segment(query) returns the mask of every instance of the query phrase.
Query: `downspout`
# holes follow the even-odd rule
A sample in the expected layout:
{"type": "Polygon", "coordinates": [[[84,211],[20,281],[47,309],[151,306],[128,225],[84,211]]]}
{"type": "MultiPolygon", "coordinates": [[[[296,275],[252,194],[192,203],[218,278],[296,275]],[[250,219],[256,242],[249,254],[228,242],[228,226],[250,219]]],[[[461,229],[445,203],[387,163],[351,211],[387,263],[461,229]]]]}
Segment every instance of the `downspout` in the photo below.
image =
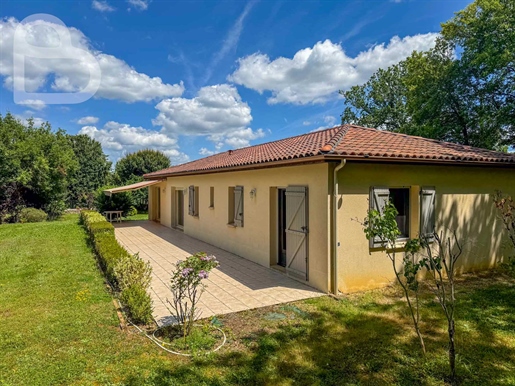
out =
{"type": "Polygon", "coordinates": [[[339,187],[337,175],[340,170],[346,165],[346,159],[343,159],[338,166],[336,166],[333,172],[333,211],[331,220],[332,220],[331,228],[332,232],[332,240],[333,244],[332,253],[333,281],[333,294],[337,296],[338,294],[338,236],[338,220],[337,216],[338,210],[338,191],[339,187]]]}

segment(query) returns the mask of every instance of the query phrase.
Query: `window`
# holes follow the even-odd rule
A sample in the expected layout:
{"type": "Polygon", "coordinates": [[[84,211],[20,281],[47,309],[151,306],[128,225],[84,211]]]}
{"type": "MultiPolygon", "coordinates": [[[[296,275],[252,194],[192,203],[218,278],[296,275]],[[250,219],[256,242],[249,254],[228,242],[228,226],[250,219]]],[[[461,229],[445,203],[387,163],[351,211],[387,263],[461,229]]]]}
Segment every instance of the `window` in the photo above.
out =
{"type": "MultiPolygon", "coordinates": [[[[374,209],[382,213],[387,203],[392,202],[398,212],[397,218],[396,219],[400,234],[398,238],[402,240],[409,237],[409,227],[410,201],[409,203],[410,192],[410,188],[394,188],[372,187],[370,195],[370,209],[374,209]]],[[[370,240],[370,247],[375,248],[383,246],[380,239],[376,237],[376,238],[370,240]]]]}
{"type": "Polygon", "coordinates": [[[229,187],[228,194],[229,201],[228,206],[228,224],[238,227],[243,227],[244,206],[243,191],[244,191],[243,186],[237,186],[235,187],[229,187]]]}
{"type": "Polygon", "coordinates": [[[199,188],[192,185],[188,187],[188,205],[189,203],[188,209],[188,213],[189,215],[197,217],[198,215],[198,196],[199,188]]]}
{"type": "Polygon", "coordinates": [[[210,203],[209,208],[214,208],[214,187],[210,187],[210,201],[209,201],[210,203]]]}
{"type": "MultiPolygon", "coordinates": [[[[391,201],[399,213],[396,219],[400,234],[399,239],[410,238],[410,188],[394,188],[372,187],[370,194],[370,208],[382,212],[387,202],[391,201]]],[[[436,192],[434,187],[422,187],[420,190],[420,228],[419,232],[421,237],[425,237],[432,242],[436,219],[436,192]]],[[[370,241],[370,247],[373,248],[381,247],[381,241],[377,238],[370,241]]]]}
{"type": "Polygon", "coordinates": [[[436,222],[436,213],[435,209],[436,199],[436,192],[434,187],[423,187],[420,191],[420,236],[427,239],[428,241],[432,241],[434,237],[434,233],[436,222]]]}
{"type": "Polygon", "coordinates": [[[389,198],[397,210],[398,214],[396,218],[397,223],[400,233],[399,238],[409,238],[409,195],[410,191],[409,188],[391,188],[390,191],[389,198]]]}

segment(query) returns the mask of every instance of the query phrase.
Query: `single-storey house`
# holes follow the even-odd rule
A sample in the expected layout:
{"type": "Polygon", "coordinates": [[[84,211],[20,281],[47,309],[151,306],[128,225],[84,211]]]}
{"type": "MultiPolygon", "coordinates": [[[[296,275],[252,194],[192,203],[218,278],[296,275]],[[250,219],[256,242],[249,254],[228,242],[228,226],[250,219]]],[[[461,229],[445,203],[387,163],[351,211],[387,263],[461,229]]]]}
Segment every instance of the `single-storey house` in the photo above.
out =
{"type": "Polygon", "coordinates": [[[254,146],[228,151],[145,175],[149,189],[149,219],[178,230],[264,266],[275,268],[322,291],[329,292],[352,292],[384,286],[394,279],[390,263],[380,245],[367,241],[361,223],[370,207],[379,207],[389,197],[398,209],[399,248],[403,241],[434,229],[455,229],[466,246],[460,265],[461,272],[491,268],[512,253],[508,248],[506,236],[493,204],[492,196],[497,189],[515,196],[515,155],[481,149],[352,125],[343,125],[327,129],[254,146]]]}

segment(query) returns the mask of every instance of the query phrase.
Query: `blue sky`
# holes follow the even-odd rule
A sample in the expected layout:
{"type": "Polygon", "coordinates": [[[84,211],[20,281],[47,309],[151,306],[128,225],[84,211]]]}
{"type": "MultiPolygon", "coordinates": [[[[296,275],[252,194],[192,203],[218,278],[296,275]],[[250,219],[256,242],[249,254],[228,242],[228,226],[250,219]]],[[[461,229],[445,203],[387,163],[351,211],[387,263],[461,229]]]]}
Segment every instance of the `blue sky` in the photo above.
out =
{"type": "Polygon", "coordinates": [[[3,0],[0,10],[0,75],[2,82],[0,93],[0,113],[9,111],[22,119],[34,116],[36,123],[46,120],[70,133],[85,133],[99,140],[113,161],[126,153],[143,148],[164,150],[174,163],[181,163],[220,151],[270,141],[338,124],[344,104],[337,91],[365,81],[376,70],[402,60],[415,49],[421,50],[431,47],[442,22],[467,5],[468,1],[382,1],[193,1],[121,0],[45,1],[3,0]],[[19,103],[14,102],[13,96],[20,88],[19,66],[15,64],[13,52],[26,58],[23,75],[25,92],[75,92],[84,88],[92,78],[88,60],[93,60],[99,75],[98,87],[92,98],[77,104],[67,104],[67,98],[54,105],[44,98],[28,96],[19,103]],[[36,59],[31,45],[13,45],[14,31],[20,32],[27,42],[39,47],[54,47],[61,59],[36,59]],[[21,23],[28,16],[41,13],[61,19],[63,26],[45,16],[21,23]],[[71,37],[68,43],[60,38],[63,33],[71,37]]]}

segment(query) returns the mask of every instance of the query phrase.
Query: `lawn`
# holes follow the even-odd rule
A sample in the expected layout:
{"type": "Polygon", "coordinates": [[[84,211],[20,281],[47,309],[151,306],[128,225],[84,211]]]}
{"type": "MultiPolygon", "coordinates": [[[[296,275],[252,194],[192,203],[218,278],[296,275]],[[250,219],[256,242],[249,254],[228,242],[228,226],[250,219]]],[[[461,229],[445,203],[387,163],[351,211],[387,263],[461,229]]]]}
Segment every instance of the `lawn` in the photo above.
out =
{"type": "Polygon", "coordinates": [[[138,214],[131,216],[125,217],[124,216],[123,221],[135,221],[148,220],[148,213],[138,213],[138,214]]]}
{"type": "MultiPolygon", "coordinates": [[[[84,385],[96,384],[145,385],[345,385],[382,385],[399,384],[443,385],[447,371],[445,325],[436,303],[426,295],[423,330],[426,334],[427,358],[422,357],[402,299],[394,288],[350,296],[338,300],[328,297],[218,317],[228,336],[228,343],[220,352],[191,359],[174,356],[162,351],[145,338],[119,329],[115,309],[76,215],[69,215],[57,222],[0,226],[0,385],[84,385]]],[[[459,283],[457,325],[458,372],[463,384],[492,385],[515,385],[515,280],[498,273],[464,277],[459,283]]]]}

